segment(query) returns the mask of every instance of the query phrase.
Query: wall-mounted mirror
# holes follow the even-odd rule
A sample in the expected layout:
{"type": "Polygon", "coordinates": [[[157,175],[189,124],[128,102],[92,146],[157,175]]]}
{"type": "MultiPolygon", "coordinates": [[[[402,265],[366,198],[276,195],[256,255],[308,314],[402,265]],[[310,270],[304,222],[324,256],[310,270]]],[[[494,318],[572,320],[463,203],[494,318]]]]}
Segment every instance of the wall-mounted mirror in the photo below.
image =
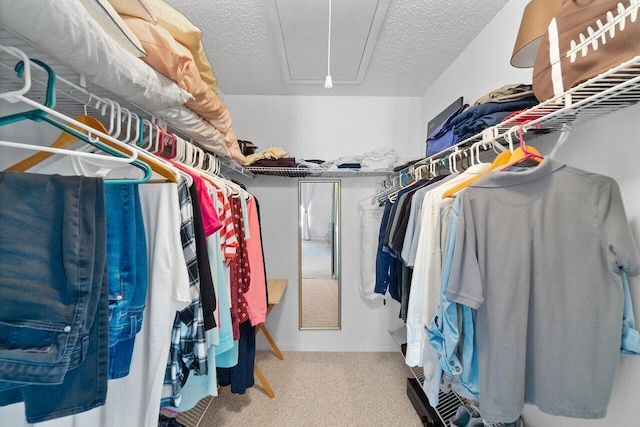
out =
{"type": "Polygon", "coordinates": [[[298,245],[299,280],[299,329],[341,329],[340,274],[340,181],[299,181],[299,222],[298,245]]]}

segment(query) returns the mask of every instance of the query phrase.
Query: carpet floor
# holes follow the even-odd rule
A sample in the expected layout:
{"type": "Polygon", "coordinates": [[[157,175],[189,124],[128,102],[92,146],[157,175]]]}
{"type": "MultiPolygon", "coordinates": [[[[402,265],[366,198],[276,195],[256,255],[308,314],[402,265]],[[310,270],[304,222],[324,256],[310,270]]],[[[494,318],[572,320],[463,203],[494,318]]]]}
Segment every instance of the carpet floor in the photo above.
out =
{"type": "Polygon", "coordinates": [[[255,360],[276,394],[272,400],[266,395],[259,381],[243,395],[232,394],[229,387],[221,387],[218,397],[205,399],[193,410],[178,417],[179,421],[190,427],[211,427],[234,426],[254,427],[321,426],[386,426],[419,427],[423,425],[406,395],[406,379],[412,375],[399,352],[359,352],[355,353],[339,352],[284,352],[284,360],[279,360],[269,351],[258,351],[255,360]]]}

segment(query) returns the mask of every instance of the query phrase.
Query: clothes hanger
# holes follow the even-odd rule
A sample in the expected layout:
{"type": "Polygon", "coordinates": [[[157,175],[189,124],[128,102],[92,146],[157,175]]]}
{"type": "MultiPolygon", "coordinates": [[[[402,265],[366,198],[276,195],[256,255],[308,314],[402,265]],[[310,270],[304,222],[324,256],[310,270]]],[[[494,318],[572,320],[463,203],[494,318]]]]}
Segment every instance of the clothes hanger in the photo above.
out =
{"type": "Polygon", "coordinates": [[[193,165],[196,169],[203,170],[204,170],[205,152],[201,148],[197,147],[195,147],[196,156],[195,159],[195,164],[193,165]]]}
{"type": "Polygon", "coordinates": [[[507,164],[500,169],[500,171],[505,171],[514,166],[524,161],[525,160],[530,159],[538,163],[545,158],[536,150],[536,149],[530,146],[527,147],[524,142],[523,129],[526,122],[520,125],[519,125],[517,129],[519,141],[519,147],[514,150],[511,155],[507,164]]]}
{"type": "Polygon", "coordinates": [[[156,131],[156,136],[153,147],[153,150],[150,150],[152,154],[160,156],[163,151],[164,151],[165,145],[166,132],[165,132],[164,128],[157,124],[155,124],[157,132],[156,131]]]}
{"type": "Polygon", "coordinates": [[[167,135],[171,138],[170,145],[170,150],[169,155],[168,153],[169,158],[174,158],[176,154],[177,137],[173,132],[167,131],[167,135]]]}
{"type": "Polygon", "coordinates": [[[215,157],[216,169],[215,174],[217,175],[221,174],[222,170],[222,168],[220,160],[217,156],[213,156],[215,157]]]}
{"type": "Polygon", "coordinates": [[[193,145],[191,144],[187,144],[185,140],[184,143],[184,158],[182,162],[184,164],[189,164],[192,162],[193,152],[193,145]]]}
{"type": "MultiPolygon", "coordinates": [[[[113,180],[105,179],[105,183],[139,183],[146,182],[151,176],[151,170],[149,166],[137,159],[137,153],[119,141],[105,134],[99,136],[105,137],[115,144],[116,149],[101,143],[94,135],[100,133],[86,125],[54,110],[55,104],[55,72],[46,64],[38,60],[32,61],[44,68],[48,75],[45,104],[38,103],[24,96],[31,86],[31,62],[24,52],[16,48],[11,48],[0,45],[0,49],[22,59],[15,65],[15,70],[19,78],[24,77],[25,85],[19,90],[0,94],[0,99],[4,99],[10,102],[21,102],[36,108],[31,110],[0,117],[0,126],[26,120],[38,122],[44,121],[111,155],[108,159],[110,161],[130,163],[144,172],[144,177],[140,179],[113,180]],[[77,130],[78,127],[88,132],[87,135],[77,130]],[[51,116],[59,120],[54,120],[51,116]]],[[[18,148],[35,150],[43,147],[26,144],[18,144],[18,148]]],[[[72,150],[63,150],[64,154],[79,156],[72,150]]],[[[41,151],[50,151],[59,152],[57,148],[46,147],[49,148],[41,151]]],[[[89,155],[81,155],[78,157],[86,157],[97,156],[93,153],[84,153],[89,155]]],[[[15,142],[3,145],[16,147],[15,142]]],[[[104,160],[105,156],[96,155],[104,160]]]]}
{"type": "Polygon", "coordinates": [[[105,99],[96,101],[96,107],[100,112],[103,117],[107,115],[106,107],[110,107],[109,114],[109,127],[107,133],[115,138],[118,138],[120,133],[121,128],[120,123],[120,119],[121,114],[117,114],[118,111],[120,111],[120,105],[111,100],[105,97],[105,99]],[[116,120],[116,116],[118,117],[116,120]]]}
{"type": "Polygon", "coordinates": [[[429,169],[429,165],[424,164],[426,165],[421,165],[414,169],[414,176],[415,174],[417,180],[420,180],[424,178],[429,178],[430,173],[429,169]],[[426,176],[424,175],[425,173],[426,171],[426,176]]]}
{"type": "MultiPolygon", "coordinates": [[[[28,157],[4,170],[7,171],[24,172],[55,154],[69,154],[72,150],[63,150],[65,151],[44,149],[39,152],[29,157],[28,157]]],[[[69,146],[79,140],[76,136],[66,132],[62,132],[58,139],[48,148],[54,148],[61,149],[69,146]]],[[[84,115],[76,116],[74,120],[92,127],[95,129],[102,130],[94,126],[95,119],[87,114],[87,107],[90,103],[93,95],[89,92],[89,98],[83,107],[84,111],[84,115]]],[[[88,155],[85,153],[80,157],[87,157],[94,158],[99,156],[97,155],[88,155]]],[[[100,124],[101,129],[106,132],[106,129],[100,124]]],[[[81,129],[70,125],[72,127],[76,128],[76,130],[81,131],[81,129]]]]}
{"type": "MultiPolygon", "coordinates": [[[[169,181],[175,183],[179,182],[181,176],[177,170],[171,165],[163,161],[162,159],[144,151],[136,146],[132,146],[133,149],[138,152],[138,157],[145,162],[148,163],[152,170],[169,181]]],[[[106,130],[100,121],[89,116],[88,118],[93,120],[91,126],[101,131],[106,130]]],[[[142,131],[138,130],[139,138],[142,138],[142,131]]],[[[110,145],[109,141],[103,140],[104,143],[110,145]]],[[[143,124],[140,120],[139,127],[142,128],[143,124]]]]}
{"type": "Polygon", "coordinates": [[[128,144],[132,143],[135,139],[131,135],[133,117],[133,113],[125,107],[120,107],[123,113],[122,118],[122,123],[126,123],[126,136],[122,140],[123,143],[128,144]]]}
{"type": "Polygon", "coordinates": [[[444,158],[439,159],[438,164],[438,175],[441,175],[442,173],[442,168],[444,168],[446,172],[447,171],[452,172],[447,168],[447,164],[446,163],[448,159],[447,157],[442,157],[444,158]]]}
{"type": "Polygon", "coordinates": [[[144,124],[143,126],[142,118],[139,114],[135,113],[133,115],[136,121],[135,126],[136,133],[134,139],[129,143],[131,144],[135,144],[136,146],[140,146],[138,144],[142,137],[142,133],[144,129],[144,124]]]}
{"type": "MultiPolygon", "coordinates": [[[[175,183],[179,181],[180,175],[178,171],[170,165],[149,154],[138,150],[138,158],[149,165],[154,173],[155,172],[169,181],[175,183]]],[[[7,169],[7,171],[12,171],[23,172],[42,161],[46,158],[54,154],[60,153],[60,149],[50,150],[57,147],[50,146],[50,147],[37,146],[33,149],[40,149],[48,153],[39,153],[34,156],[7,169]]],[[[96,118],[89,116],[79,116],[80,121],[98,131],[106,133],[106,129],[102,123],[96,118]]],[[[72,150],[64,150],[64,153],[70,152],[73,156],[76,153],[82,153],[77,155],[81,157],[85,157],[96,158],[104,160],[106,156],[91,153],[72,150]]],[[[79,140],[76,136],[65,133],[60,136],[69,141],[67,146],[79,140]]],[[[110,141],[101,137],[97,137],[101,142],[107,145],[112,145],[110,141]]],[[[113,161],[110,157],[108,161],[113,161]]]]}
{"type": "Polygon", "coordinates": [[[386,196],[388,200],[392,203],[396,203],[395,202],[399,193],[402,189],[406,188],[406,186],[411,185],[412,181],[406,185],[405,186],[402,178],[401,176],[400,183],[400,184],[397,189],[393,191],[386,196]]]}
{"type": "Polygon", "coordinates": [[[193,177],[184,171],[180,169],[175,167],[175,164],[170,161],[181,163],[183,154],[182,153],[183,147],[185,144],[183,139],[179,137],[174,133],[167,130],[166,134],[172,138],[171,147],[171,151],[165,156],[159,155],[163,162],[170,166],[172,170],[174,170],[178,173],[181,178],[186,180],[189,187],[193,184],[193,177]]]}
{"type": "Polygon", "coordinates": [[[435,178],[435,177],[439,175],[436,174],[436,165],[433,159],[430,158],[429,161],[429,171],[431,176],[435,178]]]}
{"type": "Polygon", "coordinates": [[[480,147],[482,147],[485,151],[489,149],[489,148],[483,141],[479,141],[474,143],[473,143],[471,147],[470,148],[470,162],[469,166],[472,166],[481,163],[480,158],[480,147]]]}
{"type": "Polygon", "coordinates": [[[562,126],[560,134],[553,148],[548,155],[548,157],[554,158],[559,148],[567,141],[570,134],[572,130],[572,125],[564,123],[562,126]]]}
{"type": "Polygon", "coordinates": [[[204,169],[205,171],[215,175],[217,172],[216,161],[213,155],[209,152],[205,153],[205,162],[204,169]]]}
{"type": "Polygon", "coordinates": [[[189,187],[193,182],[193,177],[184,171],[185,170],[211,182],[217,184],[216,187],[221,186],[227,195],[229,192],[229,188],[228,183],[221,180],[219,176],[210,173],[202,169],[197,168],[199,161],[200,153],[204,155],[203,151],[182,139],[176,136],[176,140],[181,140],[181,144],[184,146],[185,158],[182,162],[177,157],[170,160],[178,167],[178,171],[186,177],[189,187]]]}
{"type": "Polygon", "coordinates": [[[143,118],[143,128],[141,132],[143,137],[138,140],[137,145],[141,148],[149,151],[153,145],[153,137],[155,127],[151,121],[143,118]],[[145,125],[149,129],[145,139],[144,134],[144,129],[145,125]]]}
{"type": "Polygon", "coordinates": [[[181,159],[180,162],[183,163],[187,163],[188,158],[189,160],[191,145],[187,141],[181,138],[180,139],[181,154],[180,152],[181,159]]]}
{"type": "MultiPolygon", "coordinates": [[[[105,160],[105,156],[101,154],[61,149],[83,139],[76,134],[64,131],[56,141],[49,147],[34,145],[34,149],[40,152],[10,167],[6,171],[24,172],[54,154],[66,154],[81,157],[105,160]]],[[[180,175],[178,171],[170,165],[160,162],[152,156],[128,146],[126,147],[131,150],[156,173],[174,183],[178,182],[180,175]]],[[[91,134],[99,132],[108,134],[107,130],[98,119],[87,114],[87,107],[90,103],[93,95],[89,92],[89,99],[83,107],[85,115],[75,117],[75,121],[83,124],[92,129],[92,131],[87,131],[72,123],[68,126],[91,139],[91,134]]],[[[120,145],[114,143],[111,139],[98,136],[97,140],[107,146],[119,151],[120,145]]],[[[140,138],[142,123],[138,114],[132,114],[129,110],[122,110],[136,118],[137,127],[136,132],[136,138],[140,138]]],[[[126,157],[108,157],[110,161],[131,163],[126,157]]],[[[55,97],[47,102],[50,106],[55,103],[55,97]]],[[[132,183],[131,179],[123,182],[132,183]]],[[[110,104],[116,108],[112,100],[110,104]]],[[[107,106],[107,101],[102,103],[107,106]]],[[[100,108],[98,103],[95,108],[100,108]]],[[[106,179],[107,182],[114,181],[106,179]]],[[[147,174],[145,170],[145,178],[147,174]]]]}
{"type": "MultiPolygon", "coordinates": [[[[219,171],[213,172],[206,167],[206,159],[214,156],[210,153],[206,152],[199,147],[192,145],[193,149],[196,154],[194,162],[192,165],[199,173],[203,173],[205,177],[220,184],[229,190],[230,195],[240,195],[246,200],[250,197],[250,193],[249,193],[239,186],[231,181],[219,175],[219,171]]],[[[216,165],[218,164],[217,158],[213,163],[216,165]]]]}
{"type": "Polygon", "coordinates": [[[418,166],[419,167],[406,172],[407,176],[411,176],[412,177],[411,181],[405,183],[403,179],[400,179],[398,188],[391,192],[386,195],[386,197],[391,203],[395,203],[395,202],[400,191],[417,183],[422,179],[427,179],[430,172],[427,173],[427,177],[423,177],[422,173],[424,170],[428,170],[429,166],[425,165],[418,166]]]}
{"type": "MultiPolygon", "coordinates": [[[[54,154],[69,154],[75,150],[60,150],[78,141],[78,138],[74,135],[63,131],[53,144],[48,147],[38,146],[44,148],[39,152],[9,167],[4,171],[24,172],[48,158],[54,154]],[[47,148],[55,148],[59,150],[50,150],[47,148]]],[[[92,118],[86,115],[74,117],[74,120],[92,127],[92,118]]],[[[89,157],[103,157],[105,156],[95,154],[89,157]]],[[[82,130],[77,127],[78,132],[82,130]]]]}
{"type": "Polygon", "coordinates": [[[460,173],[457,168],[456,161],[456,156],[458,152],[457,149],[447,157],[448,167],[449,171],[456,174],[460,173]]]}
{"type": "Polygon", "coordinates": [[[505,150],[497,156],[489,167],[489,168],[478,174],[464,181],[445,191],[442,197],[444,198],[451,197],[461,190],[467,187],[475,182],[487,173],[497,169],[502,166],[508,163],[512,153],[508,150],[505,150]]]}
{"type": "Polygon", "coordinates": [[[183,162],[185,158],[185,151],[186,149],[184,140],[180,137],[174,134],[175,138],[175,154],[171,159],[179,162],[183,162]]]}
{"type": "Polygon", "coordinates": [[[160,156],[155,156],[141,149],[140,146],[144,137],[143,130],[144,132],[144,120],[139,115],[135,114],[137,117],[137,130],[136,134],[137,138],[135,149],[139,151],[140,155],[147,161],[148,161],[154,172],[155,172],[162,176],[171,182],[178,183],[182,178],[187,179],[189,187],[192,182],[192,178],[178,170],[175,166],[168,162],[160,156]]]}
{"type": "Polygon", "coordinates": [[[460,152],[460,161],[459,163],[460,169],[463,173],[470,165],[470,157],[469,150],[470,152],[470,147],[469,147],[462,149],[460,152]],[[465,167],[464,161],[465,163],[465,158],[467,160],[467,164],[465,167]]]}

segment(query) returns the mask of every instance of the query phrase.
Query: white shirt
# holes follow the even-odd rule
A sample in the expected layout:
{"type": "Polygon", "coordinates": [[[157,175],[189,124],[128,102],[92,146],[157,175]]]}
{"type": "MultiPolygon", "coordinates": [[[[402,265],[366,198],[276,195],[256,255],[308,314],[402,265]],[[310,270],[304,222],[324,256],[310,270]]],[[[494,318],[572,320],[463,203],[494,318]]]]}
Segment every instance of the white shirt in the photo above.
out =
{"type": "Polygon", "coordinates": [[[432,257],[435,246],[436,227],[439,215],[439,204],[444,193],[451,188],[488,168],[490,164],[479,164],[470,167],[461,174],[434,188],[425,194],[422,205],[421,227],[419,232],[415,263],[407,312],[407,348],[405,361],[408,366],[423,366],[425,375],[425,385],[429,381],[438,364],[438,356],[435,350],[430,346],[424,346],[427,339],[424,325],[431,321],[438,310],[440,284],[429,283],[432,257]]]}

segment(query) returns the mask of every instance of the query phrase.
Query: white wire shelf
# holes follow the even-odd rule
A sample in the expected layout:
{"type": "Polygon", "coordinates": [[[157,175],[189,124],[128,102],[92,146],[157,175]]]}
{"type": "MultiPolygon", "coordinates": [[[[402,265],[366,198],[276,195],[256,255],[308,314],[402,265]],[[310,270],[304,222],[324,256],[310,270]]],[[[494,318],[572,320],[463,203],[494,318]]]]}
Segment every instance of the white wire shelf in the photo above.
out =
{"type": "Polygon", "coordinates": [[[553,98],[511,117],[507,120],[432,156],[423,159],[400,171],[394,172],[383,170],[348,169],[332,170],[296,168],[258,167],[245,167],[250,173],[286,177],[345,177],[386,176],[391,188],[403,181],[401,177],[411,173],[420,166],[427,165],[432,161],[445,158],[455,150],[478,143],[482,143],[488,146],[499,141],[522,124],[527,133],[528,141],[547,134],[567,129],[578,123],[597,118],[636,104],[640,102],[640,55],[567,91],[563,94],[553,98]]]}
{"type": "Polygon", "coordinates": [[[631,60],[623,63],[568,90],[563,94],[543,102],[477,134],[472,137],[459,142],[455,145],[422,160],[409,167],[390,175],[390,180],[402,174],[412,173],[417,167],[428,164],[433,161],[443,159],[456,150],[478,143],[483,143],[488,146],[503,139],[506,141],[505,136],[521,125],[527,132],[527,141],[531,141],[540,136],[570,128],[576,124],[600,117],[639,103],[640,99],[640,55],[631,60]]]}
{"type": "MultiPolygon", "coordinates": [[[[440,391],[438,398],[439,402],[436,408],[433,408],[442,425],[449,426],[451,420],[455,415],[460,406],[469,403],[452,389],[447,391],[440,391]]],[[[403,349],[403,345],[406,345],[406,327],[404,325],[395,330],[389,330],[389,332],[395,342],[401,350],[402,356],[405,357],[403,349]]],[[[425,377],[424,372],[422,367],[408,367],[416,381],[417,380],[421,387],[424,385],[425,377]]]]}
{"type": "MultiPolygon", "coordinates": [[[[146,119],[151,119],[155,114],[93,83],[77,72],[62,62],[48,55],[30,41],[6,28],[0,26],[0,44],[15,47],[23,51],[31,59],[37,59],[45,63],[56,72],[56,102],[55,109],[71,117],[79,116],[85,112],[85,108],[89,107],[95,109],[95,101],[99,99],[111,100],[146,119]]],[[[22,81],[16,78],[16,72],[12,69],[16,61],[5,61],[0,57],[0,92],[15,90],[21,87],[22,81]]],[[[31,67],[37,70],[32,76],[32,87],[27,95],[30,99],[44,104],[46,96],[47,82],[46,73],[37,71],[38,67],[31,67]]],[[[223,174],[231,172],[253,179],[254,175],[232,159],[217,156],[223,174]]],[[[166,124],[172,131],[187,141],[192,140],[185,133],[171,124],[166,124]]],[[[104,122],[104,118],[96,114],[96,118],[104,122]]]]}
{"type": "Polygon", "coordinates": [[[291,178],[303,177],[334,178],[360,177],[375,176],[385,176],[389,175],[390,171],[386,169],[325,169],[319,169],[299,167],[294,168],[284,167],[257,167],[247,166],[246,169],[250,172],[256,175],[266,175],[291,178]]]}

